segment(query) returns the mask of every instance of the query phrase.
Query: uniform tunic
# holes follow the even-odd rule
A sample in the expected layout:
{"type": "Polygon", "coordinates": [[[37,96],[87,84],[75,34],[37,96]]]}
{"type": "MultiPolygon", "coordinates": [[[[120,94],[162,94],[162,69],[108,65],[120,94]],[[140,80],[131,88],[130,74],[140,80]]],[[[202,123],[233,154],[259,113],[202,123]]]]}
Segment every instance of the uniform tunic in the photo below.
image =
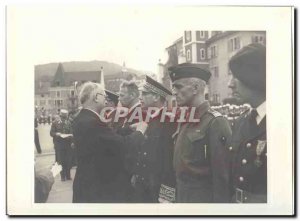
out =
{"type": "Polygon", "coordinates": [[[174,134],[175,138],[174,158],[173,162],[176,174],[176,202],[181,203],[206,203],[229,202],[230,200],[229,186],[230,170],[230,153],[229,149],[231,134],[231,129],[227,120],[219,113],[211,109],[208,102],[203,102],[196,110],[195,118],[200,119],[200,123],[182,123],[177,129],[177,133],[174,134]]]}
{"type": "Polygon", "coordinates": [[[233,173],[232,180],[233,184],[232,197],[233,202],[244,203],[267,203],[267,153],[266,130],[266,118],[265,116],[256,127],[251,127],[251,112],[249,109],[238,119],[233,130],[232,147],[234,156],[233,167],[232,166],[233,173]]]}
{"type": "Polygon", "coordinates": [[[176,129],[174,125],[176,123],[164,122],[160,122],[162,110],[161,110],[152,117],[149,123],[148,128],[145,134],[145,141],[139,148],[137,151],[137,160],[134,166],[135,192],[135,202],[146,203],[157,203],[158,201],[159,195],[167,200],[175,201],[175,178],[174,171],[172,167],[173,147],[174,146],[172,136],[176,129]],[[173,190],[173,194],[169,195],[170,198],[166,199],[166,191],[160,194],[161,188],[173,190]]]}

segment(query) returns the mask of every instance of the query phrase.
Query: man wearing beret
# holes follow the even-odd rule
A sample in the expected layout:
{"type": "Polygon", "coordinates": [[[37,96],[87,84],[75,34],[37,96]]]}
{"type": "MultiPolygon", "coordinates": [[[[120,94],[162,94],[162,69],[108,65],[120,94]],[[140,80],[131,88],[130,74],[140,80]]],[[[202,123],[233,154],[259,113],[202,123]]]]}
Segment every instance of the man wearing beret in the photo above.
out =
{"type": "Polygon", "coordinates": [[[258,44],[252,44],[242,48],[238,53],[231,58],[229,65],[232,72],[232,78],[229,83],[233,96],[243,103],[249,103],[252,108],[244,112],[235,123],[233,130],[232,145],[232,149],[235,156],[233,162],[233,174],[232,179],[233,187],[232,202],[243,203],[267,203],[267,153],[266,130],[266,50],[265,46],[258,44]]]}
{"type": "Polygon", "coordinates": [[[228,121],[219,113],[211,109],[209,103],[205,99],[204,93],[205,87],[212,73],[208,71],[195,64],[185,63],[169,68],[171,79],[173,83],[173,94],[176,98],[177,104],[182,107],[196,108],[194,118],[201,121],[196,123],[190,122],[179,124],[176,131],[173,136],[175,140],[174,155],[173,163],[176,175],[176,202],[181,203],[225,203],[230,201],[229,185],[230,171],[230,152],[229,148],[231,136],[231,129],[228,121]]]}
{"type": "Polygon", "coordinates": [[[174,171],[172,166],[173,148],[173,144],[172,135],[175,131],[175,123],[171,123],[170,120],[165,119],[164,123],[160,121],[166,102],[166,98],[173,94],[161,84],[148,76],[146,76],[146,80],[143,86],[140,88],[141,92],[141,103],[143,108],[148,111],[149,124],[145,136],[145,141],[137,151],[137,161],[134,167],[134,173],[132,181],[135,192],[135,202],[140,203],[155,203],[168,201],[169,202],[175,202],[175,180],[174,171]],[[154,110],[150,113],[151,108],[154,110]]]}

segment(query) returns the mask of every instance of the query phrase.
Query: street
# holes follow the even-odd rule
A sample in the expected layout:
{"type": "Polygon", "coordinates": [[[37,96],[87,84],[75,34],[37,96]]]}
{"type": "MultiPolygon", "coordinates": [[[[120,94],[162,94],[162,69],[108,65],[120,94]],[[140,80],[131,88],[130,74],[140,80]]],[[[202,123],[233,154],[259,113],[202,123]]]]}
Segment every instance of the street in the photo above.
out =
{"type": "MultiPolygon", "coordinates": [[[[47,124],[39,124],[38,128],[40,143],[42,151],[42,154],[37,154],[35,149],[35,167],[38,172],[43,170],[50,169],[55,162],[55,155],[52,138],[50,135],[50,131],[51,125],[47,124]]],[[[59,174],[55,177],[55,181],[49,194],[48,198],[47,203],[72,203],[72,187],[73,183],[71,179],[71,181],[66,181],[62,182],[59,174]]],[[[71,177],[74,178],[76,170],[74,166],[71,171],[71,177]]]]}

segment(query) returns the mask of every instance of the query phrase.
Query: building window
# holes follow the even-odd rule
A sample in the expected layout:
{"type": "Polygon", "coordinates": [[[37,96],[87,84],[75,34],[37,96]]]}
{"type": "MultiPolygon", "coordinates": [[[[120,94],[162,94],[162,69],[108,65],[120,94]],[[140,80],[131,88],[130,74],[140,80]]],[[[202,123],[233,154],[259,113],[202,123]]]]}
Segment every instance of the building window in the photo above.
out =
{"type": "Polygon", "coordinates": [[[190,50],[187,50],[187,60],[190,61],[191,59],[191,54],[190,50]]]}
{"type": "Polygon", "coordinates": [[[213,76],[217,78],[218,76],[219,78],[219,71],[218,66],[214,66],[216,67],[212,67],[212,70],[211,68],[213,76]]]}
{"type": "Polygon", "coordinates": [[[56,93],[56,97],[60,97],[60,91],[57,91],[56,93]]]}
{"type": "Polygon", "coordinates": [[[256,35],[254,36],[252,36],[252,43],[257,43],[264,44],[265,40],[264,36],[256,35]]]}
{"type": "Polygon", "coordinates": [[[200,31],[200,36],[201,38],[205,38],[205,32],[204,31],[200,31]]]}
{"type": "Polygon", "coordinates": [[[60,107],[61,107],[63,102],[61,101],[63,100],[55,100],[55,106],[60,107]]]}
{"type": "Polygon", "coordinates": [[[71,90],[71,96],[74,96],[75,95],[75,91],[73,90],[71,90]]]}
{"type": "Polygon", "coordinates": [[[241,44],[240,39],[239,37],[235,37],[235,38],[230,39],[228,43],[230,45],[228,45],[230,53],[231,52],[237,50],[241,48],[241,44]]]}
{"type": "Polygon", "coordinates": [[[217,57],[217,46],[215,45],[210,47],[211,53],[211,58],[217,57]]]}
{"type": "Polygon", "coordinates": [[[200,56],[202,60],[204,60],[206,56],[205,55],[205,49],[200,49],[200,56]]]}
{"type": "Polygon", "coordinates": [[[191,31],[185,31],[185,41],[186,43],[191,41],[192,40],[191,31]]]}
{"type": "Polygon", "coordinates": [[[44,94],[41,94],[41,97],[44,97],[44,94]]]}

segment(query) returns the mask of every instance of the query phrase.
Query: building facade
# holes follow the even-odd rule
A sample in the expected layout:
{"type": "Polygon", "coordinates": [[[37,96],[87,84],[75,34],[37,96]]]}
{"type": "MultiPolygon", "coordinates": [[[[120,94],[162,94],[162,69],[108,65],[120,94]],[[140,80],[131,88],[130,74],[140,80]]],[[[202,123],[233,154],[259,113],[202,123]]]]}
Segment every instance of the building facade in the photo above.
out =
{"type": "Polygon", "coordinates": [[[90,81],[100,83],[104,83],[103,76],[103,71],[100,67],[98,71],[84,71],[66,72],[62,64],[60,63],[55,74],[51,84],[46,87],[39,87],[39,85],[36,85],[35,98],[35,104],[38,110],[43,110],[45,116],[51,114],[51,115],[58,114],[60,109],[66,109],[71,112],[76,111],[79,105],[77,92],[78,87],[85,82],[90,81]]]}
{"type": "Polygon", "coordinates": [[[228,87],[228,83],[231,73],[228,64],[230,59],[238,50],[247,45],[253,43],[257,43],[266,44],[266,31],[185,31],[182,37],[177,40],[170,46],[166,49],[169,55],[169,59],[164,66],[162,81],[166,86],[170,86],[170,80],[168,77],[169,74],[167,68],[174,65],[186,62],[198,64],[204,68],[210,71],[212,75],[206,89],[206,99],[210,101],[213,105],[221,104],[225,98],[231,98],[231,91],[228,87]]]}

